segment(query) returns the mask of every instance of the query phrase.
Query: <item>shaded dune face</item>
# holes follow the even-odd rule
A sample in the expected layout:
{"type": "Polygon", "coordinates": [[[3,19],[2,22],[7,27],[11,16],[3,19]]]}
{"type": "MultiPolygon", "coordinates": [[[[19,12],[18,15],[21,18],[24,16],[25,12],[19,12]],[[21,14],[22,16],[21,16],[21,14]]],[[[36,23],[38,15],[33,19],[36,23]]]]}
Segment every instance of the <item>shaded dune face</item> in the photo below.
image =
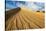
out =
{"type": "Polygon", "coordinates": [[[5,14],[6,17],[6,21],[7,20],[13,15],[19,12],[21,9],[19,6],[18,8],[12,9],[8,11],[5,12],[6,16],[5,14]]]}
{"type": "Polygon", "coordinates": [[[30,29],[35,29],[44,28],[44,19],[45,21],[44,17],[45,17],[44,13],[40,12],[35,12],[30,10],[29,12],[27,9],[28,8],[21,8],[23,9],[19,8],[17,8],[12,10],[11,10],[7,12],[6,13],[6,30],[17,30],[30,29]]]}

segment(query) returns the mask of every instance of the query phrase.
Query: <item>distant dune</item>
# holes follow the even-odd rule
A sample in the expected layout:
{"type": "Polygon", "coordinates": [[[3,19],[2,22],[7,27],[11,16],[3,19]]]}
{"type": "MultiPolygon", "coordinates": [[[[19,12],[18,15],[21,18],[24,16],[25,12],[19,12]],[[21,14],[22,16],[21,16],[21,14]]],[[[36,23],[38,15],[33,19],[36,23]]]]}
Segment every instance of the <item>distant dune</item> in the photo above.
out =
{"type": "Polygon", "coordinates": [[[6,31],[9,30],[18,30],[31,29],[40,29],[41,27],[41,29],[45,27],[44,25],[45,17],[44,19],[45,16],[43,12],[37,12],[33,11],[30,9],[23,7],[22,7],[18,9],[17,8],[12,10],[8,12],[6,12],[6,31]],[[10,12],[10,13],[9,14],[9,12],[10,12]],[[17,12],[17,13],[16,14],[16,12],[17,12]]]}

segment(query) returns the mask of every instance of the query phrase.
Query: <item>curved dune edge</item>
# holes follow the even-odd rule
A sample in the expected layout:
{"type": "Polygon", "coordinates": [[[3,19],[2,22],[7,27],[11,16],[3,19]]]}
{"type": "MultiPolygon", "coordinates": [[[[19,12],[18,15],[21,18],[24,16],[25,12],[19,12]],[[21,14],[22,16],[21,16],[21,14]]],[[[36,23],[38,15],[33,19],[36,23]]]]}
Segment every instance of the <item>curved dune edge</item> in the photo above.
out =
{"type": "Polygon", "coordinates": [[[40,12],[38,12],[28,11],[28,9],[26,8],[22,8],[21,11],[20,11],[16,14],[15,14],[9,18],[6,22],[6,30],[17,30],[30,29],[35,29],[44,28],[44,20],[45,20],[44,16],[45,18],[44,13],[40,12]]]}

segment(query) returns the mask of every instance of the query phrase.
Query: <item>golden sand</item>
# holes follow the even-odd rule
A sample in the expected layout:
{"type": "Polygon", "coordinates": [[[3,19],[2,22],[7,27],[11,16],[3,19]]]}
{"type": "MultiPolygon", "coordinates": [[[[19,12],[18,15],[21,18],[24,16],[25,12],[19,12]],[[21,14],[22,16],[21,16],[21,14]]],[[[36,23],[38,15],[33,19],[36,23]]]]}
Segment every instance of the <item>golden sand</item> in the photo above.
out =
{"type": "Polygon", "coordinates": [[[17,13],[16,13],[12,16],[6,21],[6,30],[18,30],[31,29],[35,29],[44,28],[44,22],[45,18],[43,17],[45,17],[44,13],[40,12],[35,12],[30,10],[26,8],[21,8],[21,10],[17,13]]]}

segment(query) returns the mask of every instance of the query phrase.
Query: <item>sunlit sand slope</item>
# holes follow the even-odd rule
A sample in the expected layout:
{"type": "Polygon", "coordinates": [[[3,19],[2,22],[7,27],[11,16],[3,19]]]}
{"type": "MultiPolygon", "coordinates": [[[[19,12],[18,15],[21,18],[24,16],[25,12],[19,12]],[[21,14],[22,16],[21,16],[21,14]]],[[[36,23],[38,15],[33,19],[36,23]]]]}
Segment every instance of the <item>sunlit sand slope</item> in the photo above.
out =
{"type": "Polygon", "coordinates": [[[36,12],[29,10],[31,9],[25,8],[21,8],[21,10],[17,13],[10,17],[6,22],[6,30],[17,30],[21,29],[19,30],[23,29],[21,30],[26,29],[33,29],[44,28],[44,17],[45,17],[44,13],[40,12],[36,12]]]}

